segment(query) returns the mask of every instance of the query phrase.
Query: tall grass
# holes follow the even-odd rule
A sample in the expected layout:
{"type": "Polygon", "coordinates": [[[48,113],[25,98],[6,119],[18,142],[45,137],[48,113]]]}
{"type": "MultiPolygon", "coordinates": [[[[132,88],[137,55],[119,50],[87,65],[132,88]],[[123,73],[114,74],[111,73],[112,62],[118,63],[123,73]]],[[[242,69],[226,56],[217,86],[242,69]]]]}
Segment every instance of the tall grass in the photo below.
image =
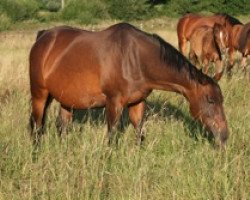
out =
{"type": "MultiPolygon", "coordinates": [[[[28,74],[28,54],[35,37],[35,31],[26,32],[8,32],[0,35],[0,139],[0,199],[132,199],[249,199],[250,193],[250,148],[249,144],[250,120],[250,95],[249,80],[239,71],[235,67],[233,79],[229,81],[224,77],[220,83],[224,97],[225,110],[231,134],[228,143],[227,150],[223,152],[216,150],[213,146],[203,135],[202,129],[193,122],[188,110],[188,104],[182,96],[171,93],[156,91],[148,99],[148,108],[145,126],[147,132],[145,144],[140,148],[135,145],[134,131],[124,115],[125,132],[121,134],[118,146],[107,147],[104,142],[106,126],[103,110],[77,112],[68,135],[61,141],[56,135],[55,121],[58,111],[58,103],[53,103],[50,109],[46,126],[47,130],[42,142],[37,150],[32,147],[27,128],[30,109],[30,100],[28,74]]],[[[177,45],[175,31],[164,28],[153,29],[173,44],[177,45]]]]}

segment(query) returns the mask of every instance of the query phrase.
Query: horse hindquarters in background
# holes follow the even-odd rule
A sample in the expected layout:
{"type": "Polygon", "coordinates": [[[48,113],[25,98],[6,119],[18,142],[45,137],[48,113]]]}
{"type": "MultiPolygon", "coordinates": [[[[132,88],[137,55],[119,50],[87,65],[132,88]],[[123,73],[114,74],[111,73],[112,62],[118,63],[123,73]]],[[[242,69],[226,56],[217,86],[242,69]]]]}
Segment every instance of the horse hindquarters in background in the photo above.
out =
{"type": "Polygon", "coordinates": [[[240,24],[234,25],[231,32],[230,42],[232,47],[233,48],[229,49],[229,64],[227,68],[228,75],[232,76],[231,75],[231,71],[235,63],[235,54],[234,56],[235,51],[239,51],[240,52],[242,56],[240,64],[241,68],[244,70],[246,69],[247,61],[247,57],[250,53],[249,51],[250,47],[250,23],[244,24],[246,25],[240,24]]]}
{"type": "MultiPolygon", "coordinates": [[[[234,50],[231,43],[232,37],[231,31],[233,26],[238,24],[242,24],[239,20],[229,15],[221,13],[209,16],[205,16],[189,13],[190,14],[185,14],[179,21],[177,27],[177,32],[179,45],[179,49],[185,56],[186,54],[185,50],[187,42],[190,41],[190,38],[194,31],[198,28],[202,26],[206,26],[213,27],[215,23],[217,23],[223,25],[226,29],[228,33],[229,38],[227,39],[229,40],[228,45],[229,50],[228,52],[231,59],[232,61],[234,50]]],[[[232,62],[229,62],[228,66],[227,67],[227,71],[231,71],[232,66],[233,68],[232,62]]]]}
{"type": "Polygon", "coordinates": [[[223,73],[223,67],[222,63],[221,50],[226,48],[227,39],[227,33],[225,29],[222,25],[217,24],[212,28],[207,26],[203,26],[199,28],[196,29],[191,36],[190,41],[190,51],[189,55],[191,62],[192,62],[196,65],[198,64],[198,60],[200,60],[202,64],[203,66],[204,64],[204,71],[207,75],[208,71],[210,61],[211,62],[215,62],[215,72],[214,79],[218,81],[221,77],[223,73]]]}
{"type": "Polygon", "coordinates": [[[240,35],[239,44],[239,50],[242,54],[242,63],[241,61],[242,68],[243,66],[246,72],[246,67],[248,63],[247,62],[247,58],[250,54],[250,22],[246,24],[245,24],[242,29],[242,31],[240,35]]]}

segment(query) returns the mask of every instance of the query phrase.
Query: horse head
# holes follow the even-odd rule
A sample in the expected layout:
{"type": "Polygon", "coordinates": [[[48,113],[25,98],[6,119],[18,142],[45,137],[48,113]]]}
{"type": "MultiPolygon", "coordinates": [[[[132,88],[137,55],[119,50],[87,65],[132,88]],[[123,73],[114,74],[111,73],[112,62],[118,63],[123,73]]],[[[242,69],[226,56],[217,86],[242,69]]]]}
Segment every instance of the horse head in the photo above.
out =
{"type": "Polygon", "coordinates": [[[223,103],[223,99],[221,91],[217,83],[213,82],[214,83],[209,83],[204,85],[198,86],[197,87],[193,93],[192,93],[190,101],[190,111],[194,118],[199,120],[205,127],[208,131],[212,132],[213,135],[217,144],[224,148],[225,146],[226,141],[229,135],[226,118],[224,112],[223,103]]]}

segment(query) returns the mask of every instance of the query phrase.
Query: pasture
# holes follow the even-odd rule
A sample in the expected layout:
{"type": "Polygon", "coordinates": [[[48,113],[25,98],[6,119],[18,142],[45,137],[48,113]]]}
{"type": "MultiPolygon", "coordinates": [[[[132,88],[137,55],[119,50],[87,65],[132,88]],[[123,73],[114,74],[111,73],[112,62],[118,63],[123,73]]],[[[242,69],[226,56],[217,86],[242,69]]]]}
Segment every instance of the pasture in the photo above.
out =
{"type": "MultiPolygon", "coordinates": [[[[76,112],[68,135],[61,140],[57,136],[55,123],[58,112],[58,105],[55,101],[50,108],[46,126],[46,133],[39,148],[33,149],[29,135],[28,126],[30,111],[30,100],[28,70],[28,57],[30,49],[35,39],[38,28],[30,28],[26,30],[11,31],[0,33],[0,156],[0,199],[129,199],[134,200],[155,199],[249,199],[250,195],[250,110],[250,93],[249,80],[238,67],[238,63],[234,66],[232,79],[228,81],[225,75],[219,83],[224,97],[224,103],[230,134],[226,151],[222,152],[214,148],[213,143],[206,138],[204,130],[194,122],[190,114],[188,105],[184,97],[174,93],[154,91],[147,100],[146,128],[146,139],[142,147],[135,146],[135,140],[134,129],[127,119],[127,113],[123,116],[124,131],[120,133],[119,142],[117,146],[108,147],[103,141],[107,127],[105,121],[104,110],[100,109],[76,112]]],[[[155,32],[177,48],[176,20],[152,20],[134,25],[148,32],[155,32]]],[[[97,30],[112,25],[106,23],[82,28],[97,30]]]]}

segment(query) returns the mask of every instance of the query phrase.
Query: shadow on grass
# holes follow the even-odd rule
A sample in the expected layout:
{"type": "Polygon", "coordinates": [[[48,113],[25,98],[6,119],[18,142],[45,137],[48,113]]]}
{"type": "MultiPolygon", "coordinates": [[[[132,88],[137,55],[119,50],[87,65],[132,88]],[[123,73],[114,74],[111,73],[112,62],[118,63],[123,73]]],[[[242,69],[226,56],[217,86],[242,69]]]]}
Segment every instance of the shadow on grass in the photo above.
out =
{"type": "MultiPolygon", "coordinates": [[[[202,125],[198,122],[193,119],[190,115],[185,113],[182,109],[177,106],[170,103],[166,103],[162,101],[148,101],[147,104],[147,110],[145,114],[146,117],[151,115],[160,114],[161,117],[166,118],[166,120],[170,120],[174,118],[175,120],[184,122],[185,128],[185,132],[187,135],[197,141],[199,137],[205,138],[211,143],[213,140],[213,136],[206,131],[204,129],[202,125]],[[164,105],[164,110],[163,108],[164,105]]],[[[98,109],[80,110],[75,110],[74,113],[73,121],[77,123],[85,123],[89,121],[95,125],[106,124],[105,111],[105,109],[99,108],[98,109]]],[[[118,131],[123,132],[128,127],[130,123],[128,115],[128,111],[126,108],[123,113],[120,125],[118,129],[118,131]]]]}
{"type": "Polygon", "coordinates": [[[184,125],[184,130],[187,135],[197,141],[200,136],[206,139],[211,143],[212,143],[214,139],[212,134],[207,131],[203,128],[202,124],[195,120],[188,114],[187,114],[181,109],[176,105],[174,105],[170,103],[166,103],[162,102],[162,103],[158,101],[159,102],[148,102],[148,106],[154,114],[161,113],[161,116],[169,120],[173,119],[173,118],[178,121],[182,121],[184,125]],[[165,107],[165,109],[162,108],[163,104],[165,107]]]}

